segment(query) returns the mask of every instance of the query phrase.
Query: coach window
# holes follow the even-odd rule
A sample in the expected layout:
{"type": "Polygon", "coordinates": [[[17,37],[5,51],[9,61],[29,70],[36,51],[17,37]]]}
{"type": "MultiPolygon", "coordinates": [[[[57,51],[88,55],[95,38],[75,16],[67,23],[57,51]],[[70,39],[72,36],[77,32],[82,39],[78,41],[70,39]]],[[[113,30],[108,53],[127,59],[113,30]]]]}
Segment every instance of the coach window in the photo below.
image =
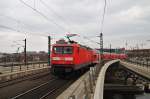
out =
{"type": "Polygon", "coordinates": [[[73,47],[69,47],[71,46],[67,47],[64,47],[64,54],[71,54],[73,51],[73,47]]]}

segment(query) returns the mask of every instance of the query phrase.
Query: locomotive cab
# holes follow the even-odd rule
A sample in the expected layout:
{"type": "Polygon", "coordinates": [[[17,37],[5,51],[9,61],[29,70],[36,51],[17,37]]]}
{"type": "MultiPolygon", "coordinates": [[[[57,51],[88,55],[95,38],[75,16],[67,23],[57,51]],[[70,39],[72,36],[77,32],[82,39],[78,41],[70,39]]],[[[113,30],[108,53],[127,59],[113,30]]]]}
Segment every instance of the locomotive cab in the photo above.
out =
{"type": "Polygon", "coordinates": [[[74,50],[73,46],[54,46],[53,48],[52,59],[52,63],[55,64],[60,64],[58,63],[63,64],[73,64],[73,48],[74,50]]]}
{"type": "Polygon", "coordinates": [[[72,72],[74,61],[74,46],[71,45],[73,44],[60,44],[62,45],[57,44],[55,45],[53,45],[51,59],[52,72],[58,74],[67,73],[72,72]]]}

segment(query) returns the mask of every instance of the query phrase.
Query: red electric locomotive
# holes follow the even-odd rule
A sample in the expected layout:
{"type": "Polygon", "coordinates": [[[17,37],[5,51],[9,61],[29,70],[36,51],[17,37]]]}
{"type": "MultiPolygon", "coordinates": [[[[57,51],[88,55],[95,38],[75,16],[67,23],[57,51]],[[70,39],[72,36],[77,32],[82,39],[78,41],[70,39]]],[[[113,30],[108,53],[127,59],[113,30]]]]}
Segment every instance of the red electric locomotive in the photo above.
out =
{"type": "Polygon", "coordinates": [[[65,74],[80,70],[85,68],[89,68],[89,66],[97,63],[98,58],[98,54],[92,49],[88,47],[86,47],[76,43],[68,44],[69,43],[65,43],[63,44],[56,44],[52,45],[51,63],[51,67],[52,73],[54,73],[56,75],[65,75],[65,74]]]}

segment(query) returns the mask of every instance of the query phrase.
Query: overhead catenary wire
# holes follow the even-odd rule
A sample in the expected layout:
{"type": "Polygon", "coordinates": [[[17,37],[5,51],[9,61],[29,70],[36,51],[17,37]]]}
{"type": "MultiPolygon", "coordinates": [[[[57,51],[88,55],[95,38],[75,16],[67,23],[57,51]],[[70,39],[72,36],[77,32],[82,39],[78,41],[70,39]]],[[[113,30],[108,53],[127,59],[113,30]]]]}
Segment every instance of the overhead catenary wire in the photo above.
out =
{"type": "MultiPolygon", "coordinates": [[[[29,26],[28,25],[19,20],[16,19],[11,17],[0,14],[0,16],[2,16],[7,18],[17,23],[18,24],[17,28],[19,25],[29,26]]],[[[12,28],[8,26],[7,26],[2,25],[4,26],[3,29],[5,27],[6,30],[6,26],[7,28],[8,29],[14,31],[22,33],[21,32],[25,33],[24,34],[26,39],[27,33],[16,29],[12,28]]]]}
{"type": "Polygon", "coordinates": [[[4,17],[5,18],[9,19],[16,22],[17,23],[21,23],[20,20],[15,19],[11,17],[3,15],[4,14],[0,14],[0,16],[4,17]]]}
{"type": "MultiPolygon", "coordinates": [[[[0,28],[2,28],[13,31],[21,33],[24,33],[26,39],[27,36],[27,33],[29,32],[22,31],[18,29],[8,26],[4,25],[0,25],[0,28]]],[[[12,17],[1,14],[0,15],[1,16],[11,20],[15,22],[19,25],[29,26],[29,25],[25,23],[20,20],[16,19],[12,17]]],[[[44,35],[39,33],[37,34],[30,32],[31,35],[36,35],[47,38],[47,36],[50,34],[44,35]]]]}
{"type": "MultiPolygon", "coordinates": [[[[64,18],[65,17],[60,16],[62,15],[57,14],[57,12],[56,12],[48,5],[42,0],[39,1],[48,9],[52,12],[64,22],[62,23],[64,23],[68,26],[70,26],[70,23],[66,22],[64,18]]],[[[89,39],[87,38],[89,37],[84,37],[82,38],[87,39],[92,42],[94,42],[94,41],[89,39]]],[[[81,36],[81,35],[78,34],[78,36],[82,37],[81,36]]],[[[96,43],[97,43],[97,42],[96,41],[96,43]]]]}
{"type": "Polygon", "coordinates": [[[100,43],[98,42],[97,42],[88,38],[89,37],[78,35],[78,37],[81,37],[91,42],[91,43],[98,44],[100,43]]]}
{"type": "MultiPolygon", "coordinates": [[[[14,18],[8,16],[2,15],[0,13],[0,16],[2,16],[7,18],[15,22],[20,25],[23,25],[29,27],[30,25],[25,23],[20,20],[18,20],[14,18]]],[[[0,28],[4,28],[9,30],[21,33],[23,32],[25,35],[25,39],[27,35],[27,32],[19,30],[20,29],[15,29],[11,27],[4,25],[0,25],[0,28]]],[[[44,37],[48,38],[46,37],[50,34],[47,34],[47,36],[45,35],[43,35],[39,33],[37,34],[36,35],[44,37]]],[[[35,33],[30,32],[30,34],[35,35],[35,33]]],[[[29,30],[30,30],[30,29],[29,28],[29,30]]]]}
{"type": "MultiPolygon", "coordinates": [[[[67,24],[69,27],[70,23],[66,22],[64,18],[58,14],[56,13],[58,12],[56,12],[49,6],[42,0],[39,1],[48,9],[52,11],[50,12],[52,12],[58,17],[66,24],[67,24]]],[[[96,42],[88,38],[89,37],[82,36],[85,40],[86,39],[91,42],[94,43],[99,43],[97,42],[96,42]]],[[[81,37],[81,35],[80,36],[79,34],[77,35],[81,37]]]]}
{"type": "MultiPolygon", "coordinates": [[[[13,31],[20,33],[25,33],[25,35],[27,35],[26,32],[21,31],[11,27],[3,25],[0,25],[0,28],[2,28],[13,31]]],[[[47,36],[50,34],[45,35],[39,34],[40,33],[36,34],[36,35],[47,38],[47,36]]],[[[35,33],[30,32],[31,35],[35,35],[35,33]]]]}
{"type": "MultiPolygon", "coordinates": [[[[104,5],[102,17],[101,23],[100,32],[101,34],[103,31],[104,23],[106,11],[107,4],[107,0],[104,0],[104,5]]],[[[83,38],[88,40],[89,41],[93,43],[100,44],[100,43],[90,39],[90,38],[86,36],[82,36],[83,38]]],[[[80,37],[81,37],[81,35],[77,35],[80,37]]],[[[96,35],[95,37],[97,37],[96,35]]]]}
{"type": "Polygon", "coordinates": [[[106,11],[107,4],[107,0],[104,0],[104,5],[102,17],[101,23],[101,27],[100,30],[101,28],[100,33],[104,32],[103,31],[104,23],[106,11]]]}
{"type": "MultiPolygon", "coordinates": [[[[54,23],[56,25],[60,28],[64,30],[66,30],[66,29],[57,23],[49,19],[48,17],[38,10],[29,5],[22,0],[20,0],[23,4],[27,6],[39,14],[43,17],[50,22],[54,23]]],[[[47,8],[51,10],[54,14],[60,18],[65,22],[63,17],[59,15],[49,6],[42,0],[39,1],[47,8]]],[[[89,41],[94,43],[99,44],[99,43],[92,40],[87,37],[83,36],[83,38],[89,40],[89,41]]],[[[103,19],[102,24],[104,20],[104,16],[103,14],[103,19]]],[[[106,6],[106,3],[105,4],[106,6]]],[[[105,15],[105,12],[104,13],[105,15]]],[[[68,26],[68,23],[67,24],[68,26]]],[[[80,37],[81,37],[81,36],[80,35],[80,37]]]]}
{"type": "MultiPolygon", "coordinates": [[[[36,9],[34,5],[34,8],[31,6],[27,4],[22,0],[19,0],[25,3],[24,4],[32,9],[43,17],[51,23],[56,24],[54,25],[58,25],[56,26],[66,31],[66,29],[59,24],[55,22],[54,22],[48,17],[43,13],[36,9]]],[[[22,32],[18,30],[10,27],[4,26],[2,27],[13,31],[20,32],[22,32]]],[[[86,39],[91,42],[94,43],[98,44],[99,43],[95,41],[90,39],[90,38],[83,36],[84,39],[86,39]]],[[[62,19],[64,22],[63,17],[60,16],[56,13],[58,17],[62,19]]],[[[104,17],[105,13],[103,16],[103,24],[104,22],[104,17]]],[[[40,34],[38,35],[43,36],[44,35],[40,34]]],[[[16,21],[19,23],[20,23],[20,21],[16,21]]],[[[39,0],[41,1],[43,0],[39,0]]],[[[35,34],[37,35],[39,34],[35,34]]],[[[55,11],[54,12],[55,14],[55,11]]],[[[45,35],[45,37],[46,37],[46,36],[45,35]]]]}
{"type": "Polygon", "coordinates": [[[51,19],[41,12],[28,4],[22,0],[18,0],[26,6],[30,8],[34,11],[40,15],[44,18],[51,24],[53,23],[54,24],[61,29],[65,31],[67,30],[59,24],[57,23],[52,19],[51,19]]]}
{"type": "Polygon", "coordinates": [[[21,33],[22,32],[18,30],[8,26],[2,25],[0,25],[0,28],[4,28],[12,31],[19,32],[21,33]]]}
{"type": "MultiPolygon", "coordinates": [[[[100,33],[103,33],[103,30],[105,17],[107,4],[107,0],[104,0],[104,5],[102,17],[100,30],[100,33]]],[[[84,36],[82,37],[94,43],[95,42],[97,44],[101,44],[92,40],[87,37],[84,36]]]]}
{"type": "MultiPolygon", "coordinates": [[[[65,23],[69,28],[70,23],[66,22],[65,18],[57,13],[52,7],[48,5],[42,0],[39,1],[50,11],[54,14],[60,19],[61,19],[63,23],[65,23]]],[[[69,31],[68,30],[68,32],[69,32],[69,31]]]]}
{"type": "Polygon", "coordinates": [[[22,25],[28,26],[29,25],[24,23],[20,20],[18,20],[9,16],[8,16],[1,14],[0,15],[0,16],[4,17],[13,21],[21,25],[22,25]]]}
{"type": "MultiPolygon", "coordinates": [[[[20,29],[16,29],[12,27],[4,25],[0,25],[0,28],[2,28],[13,31],[21,33],[24,33],[25,35],[25,39],[27,35],[27,32],[19,30],[20,29]]],[[[29,26],[29,25],[25,23],[20,20],[7,16],[0,14],[0,16],[4,17],[13,21],[20,25],[22,25],[29,26]]],[[[37,34],[30,32],[31,35],[36,35],[41,36],[47,38],[47,37],[49,34],[47,32],[47,35],[45,35],[38,33],[37,34]]]]}

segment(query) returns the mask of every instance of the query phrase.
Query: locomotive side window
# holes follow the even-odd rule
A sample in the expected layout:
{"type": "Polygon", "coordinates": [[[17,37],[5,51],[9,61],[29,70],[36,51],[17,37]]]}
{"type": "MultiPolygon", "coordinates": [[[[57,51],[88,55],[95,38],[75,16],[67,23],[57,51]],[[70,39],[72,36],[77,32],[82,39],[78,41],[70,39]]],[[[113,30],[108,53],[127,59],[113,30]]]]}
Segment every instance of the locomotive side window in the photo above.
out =
{"type": "Polygon", "coordinates": [[[58,54],[62,54],[63,52],[63,47],[54,47],[54,53],[58,54]]]}
{"type": "Polygon", "coordinates": [[[73,52],[73,48],[71,47],[64,47],[63,53],[66,54],[71,54],[73,52]]]}

